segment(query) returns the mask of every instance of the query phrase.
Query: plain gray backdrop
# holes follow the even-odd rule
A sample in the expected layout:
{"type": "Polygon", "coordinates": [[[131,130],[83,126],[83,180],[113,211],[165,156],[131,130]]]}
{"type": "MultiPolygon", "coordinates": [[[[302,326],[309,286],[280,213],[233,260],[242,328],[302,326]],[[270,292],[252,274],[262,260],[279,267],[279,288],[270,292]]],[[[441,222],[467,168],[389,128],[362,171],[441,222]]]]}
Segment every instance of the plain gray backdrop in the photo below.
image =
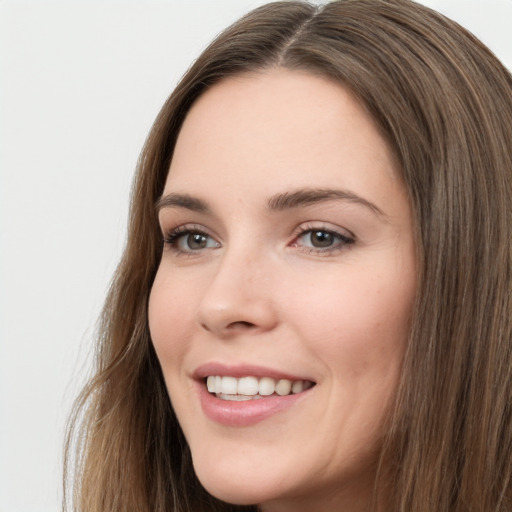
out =
{"type": "MultiPolygon", "coordinates": [[[[184,71],[214,35],[246,11],[265,2],[253,0],[216,0],[118,1],[80,0],[45,1],[0,0],[0,512],[53,512],[59,510],[62,448],[65,419],[91,362],[91,344],[96,320],[111,276],[123,247],[130,184],[140,150],[156,113],[184,71]]],[[[435,8],[465,25],[491,47],[510,69],[512,65],[512,39],[510,35],[512,0],[423,0],[425,4],[435,8]]]]}

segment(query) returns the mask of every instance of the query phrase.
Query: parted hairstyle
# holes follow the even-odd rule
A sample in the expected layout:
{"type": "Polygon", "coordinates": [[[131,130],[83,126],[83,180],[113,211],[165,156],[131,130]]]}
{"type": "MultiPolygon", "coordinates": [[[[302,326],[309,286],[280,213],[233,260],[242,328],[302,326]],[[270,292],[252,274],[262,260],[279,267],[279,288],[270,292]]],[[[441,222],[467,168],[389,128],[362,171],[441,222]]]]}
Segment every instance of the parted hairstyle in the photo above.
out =
{"type": "Polygon", "coordinates": [[[148,329],[148,299],[163,247],[154,206],[163,189],[179,130],[192,104],[208,89],[228,76],[279,67],[305,71],[336,81],[352,91],[367,109],[395,156],[397,171],[407,189],[413,210],[418,262],[418,287],[410,336],[403,359],[400,384],[387,420],[374,496],[386,498],[386,512],[508,512],[512,511],[512,76],[480,41],[454,22],[409,0],[338,0],[320,7],[295,1],[275,2],[252,11],[221,34],[192,65],[159,113],[141,155],[133,187],[126,248],[111,286],[98,329],[95,373],[76,402],[66,443],[65,505],[78,512],[183,512],[257,510],[257,506],[245,507],[225,504],[209,495],[195,478],[189,450],[172,408],[148,329]]]}

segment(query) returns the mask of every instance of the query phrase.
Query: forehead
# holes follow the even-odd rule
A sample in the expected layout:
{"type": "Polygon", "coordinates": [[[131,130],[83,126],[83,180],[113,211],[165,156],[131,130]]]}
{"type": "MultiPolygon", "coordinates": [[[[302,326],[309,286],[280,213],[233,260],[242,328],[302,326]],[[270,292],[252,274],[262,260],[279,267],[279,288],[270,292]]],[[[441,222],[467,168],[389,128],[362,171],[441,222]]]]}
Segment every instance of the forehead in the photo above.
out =
{"type": "Polygon", "coordinates": [[[372,118],[352,93],[338,83],[304,72],[281,69],[272,70],[228,78],[213,87],[200,97],[188,113],[178,137],[165,191],[192,187],[196,190],[210,193],[213,182],[216,190],[228,190],[234,186],[251,192],[258,190],[268,195],[273,194],[278,185],[283,188],[341,186],[350,189],[368,185],[377,192],[383,181],[396,181],[392,154],[376,128],[372,118]]]}

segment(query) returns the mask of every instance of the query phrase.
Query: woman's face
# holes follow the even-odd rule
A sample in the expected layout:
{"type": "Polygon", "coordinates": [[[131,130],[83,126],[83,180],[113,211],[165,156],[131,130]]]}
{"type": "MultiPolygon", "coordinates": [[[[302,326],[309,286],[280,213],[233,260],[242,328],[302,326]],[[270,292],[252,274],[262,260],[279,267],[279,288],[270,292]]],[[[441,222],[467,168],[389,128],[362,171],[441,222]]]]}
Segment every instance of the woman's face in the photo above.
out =
{"type": "Polygon", "coordinates": [[[391,153],[364,108],[340,85],[300,71],[275,70],[227,79],[210,89],[194,104],[181,129],[159,207],[159,219],[166,242],[150,298],[149,321],[152,338],[174,409],[191,449],[195,470],[206,490],[224,501],[242,504],[260,503],[264,510],[331,510],[342,504],[356,511],[366,503],[373,481],[385,415],[394,396],[407,337],[416,282],[412,213],[406,191],[397,175],[391,153]]]}

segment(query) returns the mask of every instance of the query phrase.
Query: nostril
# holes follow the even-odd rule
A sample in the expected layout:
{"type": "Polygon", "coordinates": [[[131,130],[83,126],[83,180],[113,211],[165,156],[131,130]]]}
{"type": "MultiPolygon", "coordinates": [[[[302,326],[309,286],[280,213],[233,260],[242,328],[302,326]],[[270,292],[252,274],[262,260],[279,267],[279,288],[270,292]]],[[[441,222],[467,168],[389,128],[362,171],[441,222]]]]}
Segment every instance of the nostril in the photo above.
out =
{"type": "Polygon", "coordinates": [[[200,324],[203,329],[208,332],[211,332],[211,329],[204,323],[202,323],[200,324]]]}
{"type": "Polygon", "coordinates": [[[249,328],[254,327],[254,324],[246,321],[235,321],[237,322],[233,322],[228,325],[228,328],[234,329],[237,328],[249,328]]]}

